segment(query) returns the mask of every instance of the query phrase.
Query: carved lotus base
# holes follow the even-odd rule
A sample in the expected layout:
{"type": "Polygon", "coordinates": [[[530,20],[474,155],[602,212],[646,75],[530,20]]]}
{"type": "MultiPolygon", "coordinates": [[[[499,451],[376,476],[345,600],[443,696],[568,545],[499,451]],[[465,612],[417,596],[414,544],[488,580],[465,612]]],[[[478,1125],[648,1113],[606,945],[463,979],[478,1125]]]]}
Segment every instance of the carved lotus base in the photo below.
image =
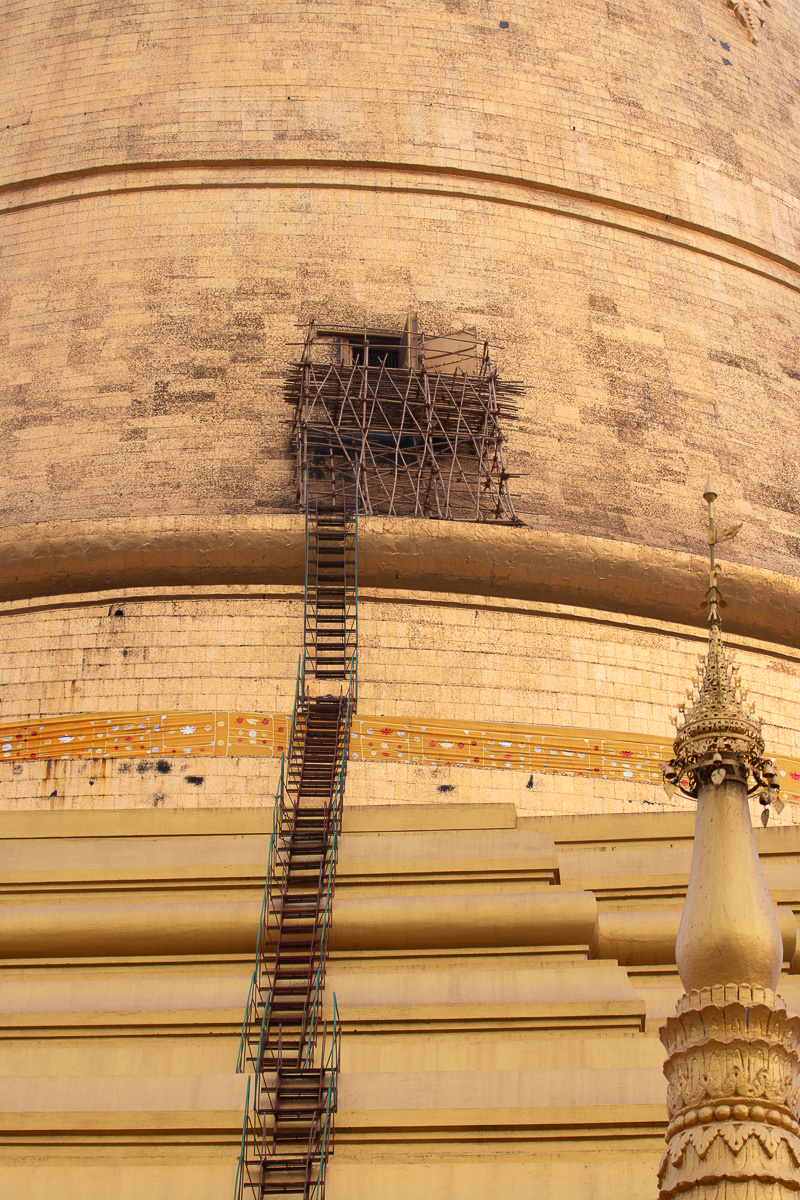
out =
{"type": "Polygon", "coordinates": [[[691,1197],[691,1200],[796,1200],[798,1193],[796,1189],[773,1183],[765,1183],[753,1180],[742,1182],[726,1180],[716,1183],[692,1185],[691,1190],[675,1193],[682,1197],[691,1197]]]}
{"type": "Polygon", "coordinates": [[[668,1113],[667,1146],[659,1171],[659,1200],[690,1196],[699,1200],[800,1200],[800,1126],[797,1107],[800,1100],[800,1019],[787,1014],[783,1001],[767,989],[727,984],[682,997],[675,1017],[668,1019],[660,1034],[669,1057],[663,1068],[668,1081],[668,1113]]]}

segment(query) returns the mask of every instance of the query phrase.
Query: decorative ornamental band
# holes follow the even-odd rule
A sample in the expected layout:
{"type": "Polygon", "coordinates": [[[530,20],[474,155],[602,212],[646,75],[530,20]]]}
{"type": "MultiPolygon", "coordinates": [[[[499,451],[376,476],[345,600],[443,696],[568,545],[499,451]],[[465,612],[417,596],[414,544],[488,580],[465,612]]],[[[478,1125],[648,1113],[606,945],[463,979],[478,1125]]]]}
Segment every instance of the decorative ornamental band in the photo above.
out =
{"type": "MultiPolygon", "coordinates": [[[[355,761],[389,761],[477,768],[498,768],[660,784],[664,764],[673,752],[670,740],[622,732],[550,726],[422,719],[400,719],[356,715],[351,726],[350,760],[355,761]]],[[[0,760],[17,761],[35,759],[97,759],[183,755],[206,757],[278,756],[286,750],[291,720],[290,714],[247,711],[194,710],[178,711],[149,710],[141,712],[103,712],[34,718],[0,723],[0,760]]],[[[800,804],[800,759],[785,757],[776,761],[784,799],[800,804]]]]}

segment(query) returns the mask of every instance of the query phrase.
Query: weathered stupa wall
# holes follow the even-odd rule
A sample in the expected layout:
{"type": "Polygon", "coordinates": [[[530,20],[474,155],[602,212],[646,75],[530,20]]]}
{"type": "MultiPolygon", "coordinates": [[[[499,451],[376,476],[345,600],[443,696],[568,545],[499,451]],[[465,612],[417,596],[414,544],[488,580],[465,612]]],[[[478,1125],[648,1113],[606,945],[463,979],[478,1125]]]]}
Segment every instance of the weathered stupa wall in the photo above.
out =
{"type": "MultiPolygon", "coordinates": [[[[793,753],[792,700],[799,666],[793,582],[800,550],[796,473],[800,389],[796,73],[800,24],[795,0],[766,8],[758,46],[723,0],[542,5],[311,3],[291,12],[226,3],[5,3],[0,24],[2,319],[0,435],[3,439],[0,718],[155,705],[289,704],[299,632],[302,524],[292,513],[291,459],[282,384],[304,321],[397,327],[411,310],[430,333],[470,327],[493,342],[502,374],[529,385],[507,449],[517,507],[530,532],[515,549],[517,576],[470,567],[454,529],[450,553],[437,525],[435,579],[400,552],[402,529],[375,524],[369,562],[373,599],[363,606],[361,703],[395,719],[418,714],[657,734],[690,657],[699,651],[688,554],[702,549],[695,499],[710,468],[740,533],[728,556],[746,568],[736,600],[748,671],[774,747],[793,753]],[[594,539],[590,586],[578,585],[586,538],[594,539]],[[233,598],[232,589],[262,586],[266,600],[233,598]],[[678,563],[680,579],[665,591],[664,576],[678,563]],[[108,616],[121,597],[126,618],[108,616]]],[[[497,779],[475,771],[454,784],[557,810],[637,807],[661,794],[605,781],[497,779]]],[[[89,788],[90,767],[58,764],[55,788],[38,765],[19,766],[3,793],[11,805],[150,803],[107,765],[107,781],[89,788]]],[[[208,803],[244,802],[235,762],[208,763],[208,803]]],[[[365,799],[411,792],[398,766],[363,768],[365,799]]],[[[167,805],[199,801],[171,778],[159,782],[167,805]]],[[[484,560],[506,555],[503,531],[486,530],[484,560]]],[[[435,534],[419,530],[416,555],[435,534]]]]}

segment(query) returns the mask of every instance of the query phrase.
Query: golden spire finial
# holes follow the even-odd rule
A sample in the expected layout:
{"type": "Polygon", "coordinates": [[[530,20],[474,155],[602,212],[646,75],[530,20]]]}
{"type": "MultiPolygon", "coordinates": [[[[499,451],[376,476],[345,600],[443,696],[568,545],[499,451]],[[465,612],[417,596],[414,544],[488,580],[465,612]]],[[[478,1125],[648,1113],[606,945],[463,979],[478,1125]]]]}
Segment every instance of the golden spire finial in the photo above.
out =
{"type": "Polygon", "coordinates": [[[700,788],[709,782],[718,787],[726,778],[745,782],[749,795],[760,793],[761,804],[766,807],[778,796],[779,780],[772,761],[763,757],[765,747],[758,718],[746,712],[737,676],[728,662],[721,634],[720,610],[726,606],[718,585],[721,569],[716,560],[716,547],[720,542],[734,538],[741,528],[741,523],[718,534],[714,517],[714,503],[718,494],[710,476],[703,494],[708,506],[709,586],[702,606],[708,608],[709,642],[697,694],[679,722],[674,743],[674,758],[664,767],[664,785],[670,795],[677,789],[696,799],[700,788]]]}
{"type": "MultiPolygon", "coordinates": [[[[717,587],[717,571],[715,550],[718,538],[714,520],[714,511],[713,506],[718,494],[712,480],[709,475],[704,492],[704,497],[708,505],[709,533],[709,587],[704,604],[709,607],[709,622],[712,626],[720,623],[719,608],[725,606],[717,587]]],[[[735,536],[735,532],[728,535],[735,536]]]]}
{"type": "Polygon", "coordinates": [[[659,1200],[791,1200],[796,1197],[800,1167],[800,1056],[800,1019],[787,1014],[784,1002],[776,994],[784,953],[780,930],[761,867],[747,797],[760,790],[762,805],[778,794],[778,778],[772,763],[762,757],[764,748],[759,721],[745,712],[737,678],[727,662],[721,634],[716,545],[739,530],[717,535],[712,508],[717,492],[710,479],[704,495],[709,507],[710,581],[705,603],[709,610],[709,645],[694,702],[679,725],[674,744],[675,758],[665,766],[664,778],[668,791],[680,790],[698,801],[691,871],[676,946],[676,964],[685,993],[659,1033],[668,1054],[664,1069],[668,1082],[666,1148],[659,1171],[659,1200]]]}

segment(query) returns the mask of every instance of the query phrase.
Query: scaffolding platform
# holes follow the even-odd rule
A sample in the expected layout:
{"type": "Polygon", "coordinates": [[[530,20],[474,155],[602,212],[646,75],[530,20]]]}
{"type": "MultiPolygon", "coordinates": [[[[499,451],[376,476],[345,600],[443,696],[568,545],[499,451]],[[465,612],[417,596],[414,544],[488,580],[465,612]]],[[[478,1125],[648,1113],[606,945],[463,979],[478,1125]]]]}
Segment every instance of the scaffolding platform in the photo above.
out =
{"type": "Polygon", "coordinates": [[[299,361],[291,365],[284,398],[295,409],[292,424],[297,506],[305,510],[307,481],[345,480],[357,489],[357,510],[364,515],[400,516],[521,525],[508,488],[509,475],[505,464],[503,423],[517,418],[517,398],[524,390],[521,383],[499,379],[486,342],[480,345],[471,330],[429,338],[408,326],[403,330],[317,329],[313,323],[307,327],[299,361]]]}

